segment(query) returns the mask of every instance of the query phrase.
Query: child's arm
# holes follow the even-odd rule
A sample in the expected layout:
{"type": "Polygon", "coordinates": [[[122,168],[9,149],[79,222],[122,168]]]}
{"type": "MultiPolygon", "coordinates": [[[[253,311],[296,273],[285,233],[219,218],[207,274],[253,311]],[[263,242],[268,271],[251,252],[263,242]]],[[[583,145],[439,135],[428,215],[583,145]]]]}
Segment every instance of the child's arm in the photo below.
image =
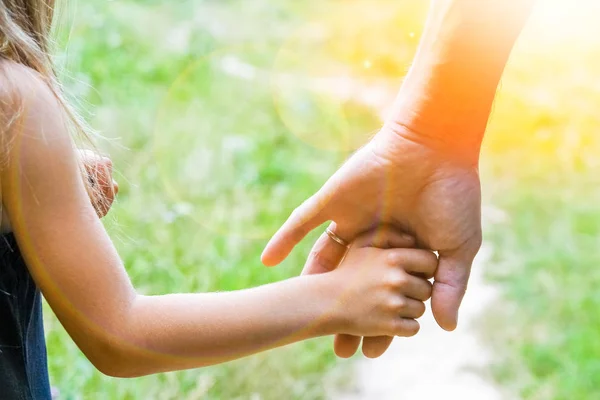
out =
{"type": "Polygon", "coordinates": [[[14,93],[2,93],[3,110],[8,112],[10,104],[20,113],[10,132],[12,145],[6,165],[1,174],[3,201],[13,225],[14,232],[29,269],[50,305],[70,335],[87,357],[104,373],[117,376],[132,376],[215,364],[302,339],[339,332],[364,336],[387,335],[413,335],[419,328],[413,318],[419,317],[424,309],[422,302],[404,297],[427,299],[432,289],[428,282],[408,275],[405,270],[433,274],[438,261],[431,253],[417,250],[404,251],[363,248],[349,254],[343,268],[321,276],[303,277],[239,292],[204,294],[180,294],[164,296],[143,296],[136,293],[113,246],[91,204],[82,182],[73,148],[57,103],[43,83],[25,68],[15,67],[6,72],[10,79],[21,87],[14,93]]]}
{"type": "MultiPolygon", "coordinates": [[[[89,150],[83,150],[79,149],[77,153],[79,157],[79,162],[83,164],[88,179],[93,182],[94,188],[86,187],[90,199],[99,218],[103,218],[109,211],[118,192],[119,188],[118,183],[113,179],[112,172],[112,161],[108,158],[89,150]]],[[[9,219],[3,210],[1,221],[0,232],[4,234],[12,232],[12,226],[9,219]]]]}

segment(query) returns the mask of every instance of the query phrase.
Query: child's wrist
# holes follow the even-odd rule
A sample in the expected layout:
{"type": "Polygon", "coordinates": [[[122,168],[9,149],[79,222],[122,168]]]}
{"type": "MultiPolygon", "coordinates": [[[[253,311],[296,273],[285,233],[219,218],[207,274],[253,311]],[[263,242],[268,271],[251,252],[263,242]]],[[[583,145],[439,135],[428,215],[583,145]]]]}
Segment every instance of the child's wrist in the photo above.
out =
{"type": "Polygon", "coordinates": [[[316,328],[318,336],[326,336],[339,333],[343,330],[344,322],[340,300],[341,291],[340,290],[340,282],[333,278],[331,272],[326,273],[314,276],[314,286],[316,299],[319,299],[317,303],[319,308],[317,318],[316,328]]]}

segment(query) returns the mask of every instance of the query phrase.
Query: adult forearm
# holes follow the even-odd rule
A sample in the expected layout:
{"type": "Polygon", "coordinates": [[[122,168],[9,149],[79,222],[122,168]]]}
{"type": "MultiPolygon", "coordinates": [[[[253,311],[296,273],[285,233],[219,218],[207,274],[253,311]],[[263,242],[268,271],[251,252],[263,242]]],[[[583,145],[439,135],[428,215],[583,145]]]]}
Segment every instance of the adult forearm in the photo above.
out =
{"type": "Polygon", "coordinates": [[[114,369],[110,374],[121,376],[136,376],[159,372],[207,366],[235,359],[261,351],[310,338],[333,333],[333,327],[336,323],[333,315],[334,301],[328,281],[319,277],[301,277],[256,288],[232,292],[195,294],[178,294],[162,296],[139,296],[130,310],[131,320],[124,329],[124,350],[119,356],[111,360],[114,369]]]}
{"type": "Polygon", "coordinates": [[[414,134],[441,144],[448,149],[471,154],[478,154],[498,84],[514,44],[527,20],[535,0],[433,0],[431,9],[421,43],[413,64],[400,91],[387,124],[399,129],[406,128],[414,134]]]}

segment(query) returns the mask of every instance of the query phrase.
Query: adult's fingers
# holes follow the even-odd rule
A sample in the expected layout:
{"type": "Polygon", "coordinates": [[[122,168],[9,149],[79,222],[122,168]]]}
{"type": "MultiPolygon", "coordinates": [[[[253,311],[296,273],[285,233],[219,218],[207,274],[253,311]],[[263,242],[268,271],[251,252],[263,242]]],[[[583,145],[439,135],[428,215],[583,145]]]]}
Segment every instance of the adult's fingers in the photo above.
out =
{"type": "Polygon", "coordinates": [[[305,201],[302,205],[295,209],[283,225],[273,236],[266,246],[261,256],[262,263],[267,266],[275,266],[284,260],[289,254],[296,244],[300,242],[307,234],[327,220],[324,210],[325,201],[320,197],[323,197],[318,193],[305,201]]]}
{"type": "Polygon", "coordinates": [[[337,356],[341,358],[349,358],[355,354],[360,345],[361,341],[361,337],[344,334],[336,334],[334,341],[334,351],[337,356]]]}
{"type": "Polygon", "coordinates": [[[458,312],[463,298],[466,291],[472,263],[475,255],[462,255],[455,253],[449,254],[440,254],[439,264],[435,276],[432,294],[431,303],[432,311],[438,325],[444,330],[451,331],[456,328],[458,321],[458,312]]]}
{"type": "Polygon", "coordinates": [[[391,344],[394,338],[390,336],[379,336],[377,337],[365,337],[363,340],[362,351],[365,356],[369,358],[377,358],[384,354],[391,344]]]}
{"type": "Polygon", "coordinates": [[[404,274],[405,283],[406,283],[403,287],[404,294],[408,297],[422,302],[427,300],[431,297],[432,293],[432,285],[429,281],[417,276],[413,276],[409,274],[404,274]]]}
{"type": "MultiPolygon", "coordinates": [[[[306,263],[302,271],[302,275],[315,274],[327,272],[331,271],[339,265],[347,252],[348,248],[335,241],[328,236],[326,232],[324,232],[315,243],[309,255],[306,263]]],[[[332,222],[328,228],[335,232],[336,224],[332,222]]]]}
{"type": "Polygon", "coordinates": [[[394,228],[388,225],[383,225],[381,226],[362,234],[353,242],[353,246],[362,247],[373,247],[385,249],[402,248],[413,248],[417,242],[414,237],[408,234],[401,232],[394,228]]]}

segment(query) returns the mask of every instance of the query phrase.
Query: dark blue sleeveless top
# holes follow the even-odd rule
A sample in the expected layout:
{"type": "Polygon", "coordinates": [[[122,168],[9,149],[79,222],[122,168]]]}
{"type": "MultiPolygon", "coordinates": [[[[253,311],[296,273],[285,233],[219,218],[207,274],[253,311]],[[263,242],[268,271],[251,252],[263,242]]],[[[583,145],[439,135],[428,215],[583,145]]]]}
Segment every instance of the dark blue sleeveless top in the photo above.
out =
{"type": "Polygon", "coordinates": [[[51,400],[51,394],[48,373],[45,341],[42,316],[41,295],[22,258],[13,234],[0,236],[0,400],[51,400]]]}

